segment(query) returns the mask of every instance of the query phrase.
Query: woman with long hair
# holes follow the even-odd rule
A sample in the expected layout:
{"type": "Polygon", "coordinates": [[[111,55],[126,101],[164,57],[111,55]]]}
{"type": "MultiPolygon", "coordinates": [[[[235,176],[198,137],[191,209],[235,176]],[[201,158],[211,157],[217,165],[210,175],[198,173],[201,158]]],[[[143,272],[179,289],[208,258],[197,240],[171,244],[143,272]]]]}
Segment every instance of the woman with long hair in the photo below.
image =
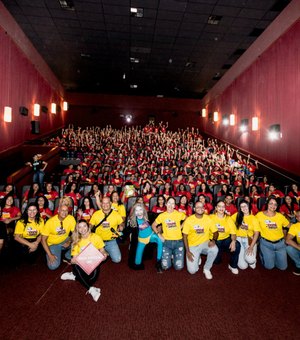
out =
{"type": "Polygon", "coordinates": [[[191,206],[190,206],[186,195],[182,195],[179,200],[179,204],[176,206],[176,210],[180,212],[182,212],[187,216],[193,215],[192,214],[192,210],[191,206]]]}
{"type": "Polygon", "coordinates": [[[259,212],[256,216],[259,221],[261,231],[260,248],[260,253],[261,259],[263,266],[267,269],[272,269],[275,267],[281,270],[285,270],[288,265],[287,260],[287,256],[285,240],[285,228],[289,228],[290,224],[286,217],[277,211],[278,204],[275,197],[270,197],[266,204],[266,210],[259,212]]]}
{"type": "Polygon", "coordinates": [[[29,200],[30,199],[35,198],[39,196],[43,196],[43,192],[39,183],[35,182],[30,186],[31,187],[27,190],[26,190],[23,196],[22,201],[22,212],[25,208],[29,200]]]}
{"type": "Polygon", "coordinates": [[[148,215],[144,205],[137,202],[133,207],[130,214],[129,219],[131,228],[136,228],[138,231],[138,239],[135,258],[135,265],[134,269],[145,269],[142,263],[142,259],[144,251],[146,245],[150,243],[157,243],[157,259],[156,266],[157,272],[161,273],[162,271],[161,263],[163,247],[163,243],[164,239],[159,233],[154,233],[149,222],[148,215]]]}
{"type": "Polygon", "coordinates": [[[101,237],[91,232],[91,228],[86,220],[79,220],[72,235],[72,247],[71,254],[72,272],[66,272],[61,275],[61,280],[67,280],[78,281],[87,289],[87,293],[91,295],[94,301],[97,302],[101,294],[101,289],[93,286],[98,278],[100,270],[100,265],[95,268],[91,273],[92,274],[87,274],[76,262],[76,257],[81,253],[83,249],[91,243],[94,247],[100,251],[105,258],[108,256],[108,255],[104,248],[104,243],[101,237]]]}
{"type": "Polygon", "coordinates": [[[217,227],[218,231],[218,238],[215,244],[218,246],[219,250],[215,263],[217,264],[221,263],[223,251],[230,253],[230,261],[228,267],[231,272],[236,275],[238,274],[238,262],[240,250],[240,244],[237,240],[237,233],[235,225],[231,217],[226,214],[225,211],[226,210],[224,201],[220,200],[217,204],[215,208],[215,213],[211,215],[211,219],[213,224],[217,227]]]}
{"type": "Polygon", "coordinates": [[[175,210],[176,203],[174,197],[168,197],[166,205],[167,209],[166,212],[159,214],[153,223],[152,226],[153,231],[157,234],[159,234],[158,225],[162,224],[163,236],[165,240],[163,247],[162,266],[164,270],[171,268],[173,260],[173,266],[175,270],[179,270],[183,269],[184,265],[184,246],[183,241],[182,230],[181,225],[186,218],[186,215],[175,210]]]}
{"type": "Polygon", "coordinates": [[[238,262],[238,266],[240,269],[244,269],[248,268],[248,264],[254,270],[256,267],[257,239],[258,240],[260,230],[259,223],[255,216],[251,214],[251,210],[249,202],[242,200],[239,204],[238,208],[238,212],[233,215],[232,218],[235,223],[237,231],[237,239],[241,245],[238,262]]]}
{"type": "Polygon", "coordinates": [[[53,214],[51,210],[50,211],[49,206],[48,199],[44,196],[39,196],[38,198],[37,196],[35,203],[37,204],[39,211],[40,215],[43,219],[45,221],[51,217],[53,216],[53,214]]]}
{"type": "Polygon", "coordinates": [[[125,222],[126,216],[126,210],[125,205],[121,202],[120,197],[117,191],[113,191],[110,197],[112,204],[112,209],[117,211],[121,216],[124,222],[125,222]]]}
{"type": "Polygon", "coordinates": [[[153,213],[158,214],[166,211],[166,204],[165,206],[166,201],[165,197],[162,195],[158,195],[157,198],[157,203],[154,207],[153,205],[152,211],[153,213]]]}
{"type": "Polygon", "coordinates": [[[295,217],[295,213],[299,208],[298,204],[296,204],[295,199],[290,197],[289,195],[286,195],[283,203],[280,207],[279,210],[279,212],[283,214],[290,222],[295,223],[296,221],[295,217]]]}
{"type": "Polygon", "coordinates": [[[21,217],[17,222],[14,234],[14,238],[16,242],[16,254],[18,258],[23,257],[27,258],[30,263],[35,263],[37,255],[39,246],[41,241],[41,231],[44,225],[44,219],[40,216],[39,209],[36,203],[29,203],[21,217]]]}
{"type": "Polygon", "coordinates": [[[83,219],[89,222],[92,216],[95,211],[92,200],[90,197],[84,197],[81,204],[78,209],[77,212],[77,219],[78,221],[83,219]]]}

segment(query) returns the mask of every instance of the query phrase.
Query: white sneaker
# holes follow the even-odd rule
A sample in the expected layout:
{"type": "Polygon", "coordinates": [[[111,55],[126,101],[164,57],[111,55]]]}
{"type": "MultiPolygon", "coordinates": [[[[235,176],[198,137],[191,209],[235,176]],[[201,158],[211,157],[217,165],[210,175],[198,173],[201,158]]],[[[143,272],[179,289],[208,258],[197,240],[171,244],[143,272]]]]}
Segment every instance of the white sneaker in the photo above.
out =
{"type": "Polygon", "coordinates": [[[75,281],[76,277],[75,276],[72,272],[66,272],[62,274],[61,277],[62,280],[71,280],[75,281]]]}
{"type": "Polygon", "coordinates": [[[199,258],[198,265],[200,266],[202,261],[201,256],[199,258]]]}
{"type": "Polygon", "coordinates": [[[256,263],[252,263],[254,264],[249,264],[249,267],[253,269],[257,268],[256,267],[256,263]]]}
{"type": "Polygon", "coordinates": [[[237,275],[239,272],[237,268],[232,268],[229,264],[228,266],[229,270],[234,274],[237,275]]]}
{"type": "Polygon", "coordinates": [[[101,292],[100,288],[92,287],[91,286],[87,293],[91,295],[94,301],[97,302],[100,297],[101,293],[101,292]]]}
{"type": "Polygon", "coordinates": [[[211,280],[213,277],[210,270],[208,270],[204,269],[203,272],[207,280],[211,280]]]}

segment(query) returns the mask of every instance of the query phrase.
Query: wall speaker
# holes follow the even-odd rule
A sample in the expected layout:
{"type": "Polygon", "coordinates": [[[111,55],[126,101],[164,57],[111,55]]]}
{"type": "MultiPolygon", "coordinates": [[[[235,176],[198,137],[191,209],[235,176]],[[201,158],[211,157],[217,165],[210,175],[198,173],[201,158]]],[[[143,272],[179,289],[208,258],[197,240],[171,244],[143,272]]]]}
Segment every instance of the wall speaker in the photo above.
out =
{"type": "Polygon", "coordinates": [[[42,106],[41,109],[42,112],[44,113],[48,113],[48,107],[46,106],[42,106]]]}
{"type": "Polygon", "coordinates": [[[39,134],[40,132],[40,122],[38,121],[31,121],[31,133],[34,134],[39,134]]]}
{"type": "Polygon", "coordinates": [[[24,107],[25,106],[20,106],[19,109],[19,113],[24,116],[28,116],[28,108],[24,107]]]}

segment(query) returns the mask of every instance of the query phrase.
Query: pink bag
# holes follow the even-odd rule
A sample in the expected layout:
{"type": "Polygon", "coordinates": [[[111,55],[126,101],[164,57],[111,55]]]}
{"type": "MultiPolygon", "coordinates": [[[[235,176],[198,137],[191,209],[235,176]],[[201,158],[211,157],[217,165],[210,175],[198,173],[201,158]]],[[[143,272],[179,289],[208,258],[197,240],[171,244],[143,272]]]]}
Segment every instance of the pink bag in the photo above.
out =
{"type": "Polygon", "coordinates": [[[97,266],[104,260],[105,260],[105,256],[91,243],[89,243],[76,258],[75,260],[76,264],[80,266],[86,273],[86,274],[90,275],[97,266]]]}

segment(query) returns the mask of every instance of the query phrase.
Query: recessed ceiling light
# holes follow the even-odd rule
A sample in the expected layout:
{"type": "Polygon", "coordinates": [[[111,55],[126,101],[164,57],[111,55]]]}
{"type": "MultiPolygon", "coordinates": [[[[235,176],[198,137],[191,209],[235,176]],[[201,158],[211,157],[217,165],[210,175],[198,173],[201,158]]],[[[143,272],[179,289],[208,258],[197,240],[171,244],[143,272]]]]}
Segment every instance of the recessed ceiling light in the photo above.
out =
{"type": "Polygon", "coordinates": [[[136,84],[130,84],[130,88],[134,88],[134,89],[138,88],[138,85],[136,84]]]}
{"type": "Polygon", "coordinates": [[[210,15],[212,16],[209,16],[207,23],[211,25],[218,25],[220,21],[222,18],[222,16],[214,15],[210,15]]]}
{"type": "Polygon", "coordinates": [[[130,57],[131,64],[132,63],[139,63],[140,60],[138,59],[140,58],[130,57]]]}
{"type": "Polygon", "coordinates": [[[131,16],[134,17],[139,17],[139,18],[143,17],[143,8],[132,7],[130,8],[131,16]]]}
{"type": "Polygon", "coordinates": [[[73,0],[59,0],[60,5],[62,9],[74,11],[75,10],[73,0]]]}

